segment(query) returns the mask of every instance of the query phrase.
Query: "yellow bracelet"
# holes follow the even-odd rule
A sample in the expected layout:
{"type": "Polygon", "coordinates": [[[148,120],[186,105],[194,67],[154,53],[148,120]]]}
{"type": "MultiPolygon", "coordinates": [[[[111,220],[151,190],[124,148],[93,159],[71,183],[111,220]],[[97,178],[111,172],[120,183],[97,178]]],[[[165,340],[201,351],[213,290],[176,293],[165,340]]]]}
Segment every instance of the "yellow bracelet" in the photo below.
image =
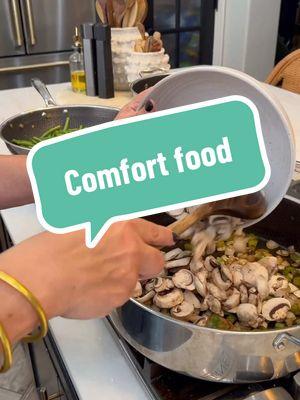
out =
{"type": "Polygon", "coordinates": [[[40,322],[40,328],[37,333],[26,336],[22,341],[29,342],[36,341],[46,336],[48,329],[48,322],[44,311],[41,305],[34,295],[24,286],[14,278],[2,271],[0,271],[0,279],[5,282],[16,290],[25,297],[35,310],[38,315],[40,322]]]}
{"type": "Polygon", "coordinates": [[[2,345],[3,354],[4,360],[2,365],[0,369],[0,373],[3,373],[9,370],[12,364],[12,347],[7,335],[7,334],[3,326],[0,323],[0,341],[2,345]]]}

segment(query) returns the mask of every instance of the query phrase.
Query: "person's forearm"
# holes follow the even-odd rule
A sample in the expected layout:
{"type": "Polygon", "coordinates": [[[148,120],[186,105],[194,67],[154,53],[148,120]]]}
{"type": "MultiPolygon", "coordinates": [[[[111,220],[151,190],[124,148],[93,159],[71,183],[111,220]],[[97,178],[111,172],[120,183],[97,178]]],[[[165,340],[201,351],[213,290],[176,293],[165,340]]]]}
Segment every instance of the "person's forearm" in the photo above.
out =
{"type": "Polygon", "coordinates": [[[26,156],[20,155],[15,155],[7,156],[1,155],[0,158],[0,209],[3,209],[32,203],[34,201],[31,186],[27,172],[26,165],[26,156]]]}

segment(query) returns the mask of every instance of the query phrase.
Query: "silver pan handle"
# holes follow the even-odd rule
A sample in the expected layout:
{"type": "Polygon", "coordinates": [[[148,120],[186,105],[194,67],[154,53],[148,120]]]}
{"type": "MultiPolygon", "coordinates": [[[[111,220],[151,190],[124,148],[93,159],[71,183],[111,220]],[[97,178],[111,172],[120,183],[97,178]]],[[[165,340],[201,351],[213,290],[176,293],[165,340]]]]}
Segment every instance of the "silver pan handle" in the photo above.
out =
{"type": "Polygon", "coordinates": [[[300,346],[300,339],[290,334],[286,333],[282,333],[278,335],[277,335],[273,342],[273,346],[277,351],[281,351],[285,349],[286,345],[286,342],[289,342],[294,344],[298,346],[300,346]]]}
{"type": "Polygon", "coordinates": [[[13,18],[14,28],[15,26],[16,39],[16,43],[18,47],[21,47],[23,44],[22,36],[21,31],[21,27],[19,10],[17,2],[17,0],[11,0],[11,5],[13,18]]]}
{"type": "Polygon", "coordinates": [[[25,4],[28,20],[29,33],[30,41],[32,46],[36,45],[36,39],[34,26],[34,22],[32,9],[31,0],[25,0],[25,4]]]}
{"type": "Polygon", "coordinates": [[[31,80],[31,84],[39,93],[42,97],[45,103],[46,107],[52,106],[56,106],[57,105],[55,101],[48,90],[44,83],[39,79],[38,78],[34,78],[32,79],[31,80]]]}

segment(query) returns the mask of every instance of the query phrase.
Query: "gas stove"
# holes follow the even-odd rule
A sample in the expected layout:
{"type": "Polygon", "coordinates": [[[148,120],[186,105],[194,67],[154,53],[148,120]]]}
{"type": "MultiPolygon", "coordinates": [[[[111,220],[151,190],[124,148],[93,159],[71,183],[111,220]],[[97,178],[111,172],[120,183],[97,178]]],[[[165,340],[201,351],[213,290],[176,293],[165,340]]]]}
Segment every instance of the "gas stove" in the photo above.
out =
{"type": "Polygon", "coordinates": [[[106,319],[106,325],[116,342],[120,347],[130,366],[133,370],[144,386],[151,400],[300,400],[300,372],[286,377],[279,380],[253,384],[239,385],[232,385],[205,381],[186,376],[175,372],[157,364],[144,356],[137,351],[131,346],[120,336],[109,317],[106,319]]]}

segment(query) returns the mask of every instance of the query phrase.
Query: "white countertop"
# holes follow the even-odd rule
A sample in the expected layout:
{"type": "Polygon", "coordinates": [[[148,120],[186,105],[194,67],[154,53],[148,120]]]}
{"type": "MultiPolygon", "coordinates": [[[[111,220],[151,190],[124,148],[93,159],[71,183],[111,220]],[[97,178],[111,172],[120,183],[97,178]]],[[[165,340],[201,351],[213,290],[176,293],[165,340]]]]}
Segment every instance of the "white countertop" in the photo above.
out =
{"type": "MultiPolygon", "coordinates": [[[[139,400],[150,399],[137,377],[131,369],[120,349],[112,338],[103,321],[99,320],[85,321],[69,320],[58,318],[51,321],[51,330],[66,366],[80,399],[85,400],[98,399],[121,400],[139,400]]],[[[37,219],[34,205],[20,207],[1,211],[1,215],[10,234],[12,241],[16,244],[27,238],[36,234],[43,230],[37,219]]],[[[43,107],[43,102],[37,93],[31,88],[25,88],[1,91],[0,98],[0,122],[17,113],[34,108],[43,107]]],[[[119,93],[115,99],[105,101],[100,99],[72,93],[69,84],[58,84],[56,85],[49,85],[49,89],[59,104],[99,104],[119,107],[128,102],[131,96],[129,93],[119,93]]],[[[277,98],[285,109],[291,121],[299,145],[297,151],[300,155],[300,96],[275,88],[266,85],[267,89],[277,98]]],[[[4,142],[0,141],[0,154],[9,154],[4,142]]]]}

